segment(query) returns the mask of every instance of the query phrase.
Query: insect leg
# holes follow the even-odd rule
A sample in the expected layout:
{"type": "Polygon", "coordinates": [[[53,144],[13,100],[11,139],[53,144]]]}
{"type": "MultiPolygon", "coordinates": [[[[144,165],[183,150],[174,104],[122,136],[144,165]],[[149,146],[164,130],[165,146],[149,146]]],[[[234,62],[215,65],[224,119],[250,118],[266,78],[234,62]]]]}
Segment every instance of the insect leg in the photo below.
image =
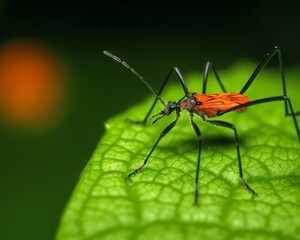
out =
{"type": "Polygon", "coordinates": [[[204,70],[203,79],[202,94],[205,94],[206,93],[206,89],[208,77],[208,75],[211,69],[212,69],[213,72],[223,92],[227,92],[223,84],[222,83],[220,78],[215,69],[213,65],[213,63],[212,63],[208,61],[207,60],[204,70]]]}
{"type": "Polygon", "coordinates": [[[177,76],[177,77],[180,82],[185,94],[185,98],[189,96],[189,92],[186,83],[177,67],[173,67],[168,74],[158,92],[142,75],[141,75],[127,63],[115,55],[107,51],[103,51],[103,53],[107,56],[111,58],[125,67],[129,70],[143,82],[148,88],[156,97],[145,118],[141,121],[135,121],[129,120],[129,122],[137,124],[144,123],[147,121],[150,115],[158,100],[164,105],[165,105],[163,101],[160,96],[163,90],[170,78],[172,73],[173,73],[174,71],[177,76]]]}
{"type": "Polygon", "coordinates": [[[294,112],[290,99],[286,96],[274,96],[276,97],[272,97],[255,100],[253,101],[238,105],[223,112],[219,112],[218,115],[219,116],[229,112],[254,105],[270,102],[279,101],[285,101],[291,112],[290,116],[291,115],[292,116],[294,124],[299,141],[300,141],[300,132],[298,124],[296,119],[296,115],[294,112]]]}
{"type": "Polygon", "coordinates": [[[254,195],[257,195],[257,193],[250,187],[246,181],[243,176],[242,162],[241,161],[239,143],[237,131],[235,125],[232,124],[224,121],[216,120],[207,120],[206,122],[211,124],[231,129],[234,131],[235,136],[235,140],[237,155],[238,159],[239,175],[245,188],[254,195]]]}
{"type": "Polygon", "coordinates": [[[128,175],[127,177],[129,178],[134,175],[138,173],[138,172],[142,170],[142,169],[147,163],[150,157],[158,144],[163,137],[173,128],[174,128],[180,116],[181,115],[177,114],[177,118],[166,127],[161,133],[159,137],[155,143],[147,156],[144,161],[142,165],[141,165],[136,169],[129,174],[128,175]]]}
{"type": "Polygon", "coordinates": [[[150,108],[145,117],[142,121],[134,121],[130,120],[131,123],[136,124],[142,124],[146,123],[158,100],[159,99],[161,99],[160,96],[163,90],[170,79],[173,72],[175,73],[178,79],[181,84],[182,88],[184,91],[185,96],[188,97],[189,95],[189,91],[185,81],[182,75],[177,67],[173,67],[169,72],[160,88],[154,101],[150,108]]]}
{"type": "Polygon", "coordinates": [[[287,96],[286,95],[285,78],[285,76],[283,70],[283,65],[282,60],[280,47],[278,46],[276,46],[272,48],[270,52],[269,52],[265,55],[264,56],[259,63],[246,83],[240,92],[242,94],[244,94],[251,85],[255,79],[256,77],[263,68],[264,67],[265,67],[272,57],[277,53],[278,53],[279,59],[279,65],[282,79],[283,91],[283,95],[287,96]]]}
{"type": "Polygon", "coordinates": [[[199,127],[195,124],[193,120],[193,116],[191,112],[190,117],[190,121],[194,130],[195,134],[196,133],[198,140],[198,151],[197,166],[196,170],[195,185],[195,205],[198,205],[199,195],[199,178],[200,164],[201,156],[202,142],[202,138],[201,133],[199,127]]]}
{"type": "MultiPolygon", "coordinates": [[[[282,84],[283,96],[287,96],[286,84],[285,77],[284,68],[283,63],[281,50],[279,46],[276,46],[272,48],[270,52],[269,52],[263,57],[246,83],[240,92],[242,94],[244,94],[251,85],[259,73],[267,64],[274,56],[276,53],[278,54],[279,66],[281,76],[282,84]]],[[[286,101],[285,103],[285,114],[286,116],[290,116],[292,115],[288,110],[288,105],[286,101]]],[[[294,114],[295,115],[299,115],[300,113],[300,111],[299,111],[294,114]]]]}

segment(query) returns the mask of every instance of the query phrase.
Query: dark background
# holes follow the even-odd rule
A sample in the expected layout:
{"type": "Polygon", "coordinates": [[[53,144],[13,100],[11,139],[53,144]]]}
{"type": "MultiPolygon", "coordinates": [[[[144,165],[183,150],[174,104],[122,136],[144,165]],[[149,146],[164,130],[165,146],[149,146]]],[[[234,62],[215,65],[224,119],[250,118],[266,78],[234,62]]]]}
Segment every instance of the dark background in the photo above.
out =
{"type": "Polygon", "coordinates": [[[212,60],[217,68],[222,69],[243,58],[251,59],[257,62],[273,45],[280,45],[283,50],[285,66],[299,65],[300,20],[299,5],[285,1],[281,4],[275,1],[252,1],[248,3],[243,1],[220,3],[212,1],[198,1],[196,5],[186,1],[179,3],[146,2],[140,3],[121,3],[110,1],[106,3],[54,1],[45,2],[41,1],[0,0],[0,47],[11,41],[20,40],[32,41],[55,52],[60,58],[67,73],[67,92],[60,120],[43,130],[35,131],[18,126],[2,124],[0,130],[0,239],[53,239],[63,209],[80,175],[103,133],[105,120],[121,112],[130,105],[138,102],[151,93],[127,71],[102,54],[102,50],[109,50],[128,62],[157,88],[172,66],[178,66],[183,74],[193,71],[201,71],[206,60],[212,60]]]}

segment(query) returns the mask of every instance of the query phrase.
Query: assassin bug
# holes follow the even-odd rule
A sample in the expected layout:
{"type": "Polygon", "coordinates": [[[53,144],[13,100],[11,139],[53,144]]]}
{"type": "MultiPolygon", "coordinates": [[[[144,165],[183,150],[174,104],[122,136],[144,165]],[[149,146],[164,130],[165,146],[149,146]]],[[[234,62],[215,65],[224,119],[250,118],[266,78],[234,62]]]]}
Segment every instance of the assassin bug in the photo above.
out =
{"type": "Polygon", "coordinates": [[[158,91],[153,88],[139,73],[118,57],[106,51],[102,52],[107,56],[112,58],[127,68],[141,80],[150,90],[156,97],[150,109],[142,121],[130,121],[135,124],[144,123],[148,120],[154,119],[153,124],[160,119],[171,114],[174,111],[176,115],[176,119],[171,122],[162,132],[141,165],[126,176],[129,178],[141,171],[148,161],[159,142],[169,132],[174,128],[180,116],[181,111],[186,110],[189,112],[189,118],[193,129],[198,139],[198,152],[195,182],[195,204],[198,204],[199,196],[199,185],[198,187],[200,166],[202,141],[201,131],[194,121],[194,114],[198,115],[204,122],[218,126],[231,129],[234,133],[239,171],[239,175],[244,186],[252,195],[258,195],[247,183],[243,176],[242,163],[240,153],[238,134],[235,125],[231,123],[219,120],[208,120],[212,118],[234,111],[245,111],[249,106],[271,102],[283,101],[285,108],[285,115],[292,117],[297,135],[300,142],[300,133],[298,124],[295,116],[299,115],[300,111],[295,113],[290,100],[287,95],[286,84],[281,51],[280,47],[275,46],[263,57],[248,80],[239,93],[228,93],[222,83],[220,78],[211,62],[207,62],[204,69],[203,80],[202,93],[190,93],[185,81],[177,67],[172,68],[169,72],[162,85],[158,91]],[[263,98],[251,101],[244,93],[247,91],[259,73],[277,53],[278,57],[282,84],[283,95],[263,98]],[[179,81],[184,92],[184,97],[176,101],[170,101],[165,104],[161,97],[162,92],[171,77],[172,73],[175,73],[179,81]],[[208,75],[211,70],[215,76],[223,92],[216,94],[207,94],[206,90],[208,75]],[[163,104],[164,108],[156,114],[150,117],[150,115],[158,100],[163,104]]]}

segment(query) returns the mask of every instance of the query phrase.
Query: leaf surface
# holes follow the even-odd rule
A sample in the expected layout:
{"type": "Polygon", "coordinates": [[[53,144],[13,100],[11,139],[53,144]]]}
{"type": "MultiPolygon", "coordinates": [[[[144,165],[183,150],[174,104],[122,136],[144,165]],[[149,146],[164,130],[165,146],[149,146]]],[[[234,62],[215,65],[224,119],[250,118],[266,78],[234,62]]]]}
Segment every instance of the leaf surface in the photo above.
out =
{"type": "MultiPolygon", "coordinates": [[[[243,113],[230,113],[218,118],[235,124],[239,135],[244,175],[249,184],[260,195],[254,198],[244,189],[239,178],[237,157],[232,130],[210,125],[196,118],[203,137],[199,188],[200,192],[199,206],[193,206],[197,155],[197,139],[190,125],[187,112],[182,112],[177,125],[158,145],[145,168],[130,180],[126,179],[126,175],[140,166],[161,132],[176,116],[167,116],[154,125],[148,124],[141,126],[128,124],[125,119],[142,120],[153,100],[149,98],[106,122],[106,131],[85,168],[65,210],[56,236],[58,240],[134,239],[138,240],[155,239],[173,240],[186,239],[244,239],[300,239],[300,148],[292,119],[284,116],[284,104],[280,102],[268,103],[250,107],[243,113]]],[[[246,94],[252,99],[281,95],[281,85],[278,70],[264,70],[246,94]]],[[[253,64],[246,62],[241,62],[222,72],[221,76],[227,89],[236,92],[242,87],[250,75],[253,64]]],[[[289,95],[296,111],[300,108],[297,71],[291,71],[287,78],[289,95]]],[[[175,84],[168,88],[163,96],[165,100],[179,100],[183,95],[179,84],[175,84]]],[[[186,79],[191,92],[200,92],[202,75],[198,74],[190,74],[186,79]]],[[[212,76],[208,83],[208,92],[214,93],[220,90],[212,76]]],[[[159,104],[154,112],[162,109],[159,104]]]]}

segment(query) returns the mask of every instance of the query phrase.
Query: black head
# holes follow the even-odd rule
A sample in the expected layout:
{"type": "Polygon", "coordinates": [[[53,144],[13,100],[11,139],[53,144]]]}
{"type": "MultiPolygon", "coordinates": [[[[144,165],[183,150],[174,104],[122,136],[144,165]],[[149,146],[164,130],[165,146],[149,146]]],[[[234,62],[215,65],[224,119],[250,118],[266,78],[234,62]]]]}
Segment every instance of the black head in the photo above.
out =
{"type": "Polygon", "coordinates": [[[149,121],[150,120],[158,116],[158,115],[162,115],[160,116],[153,121],[152,124],[153,124],[157,121],[165,116],[166,116],[170,115],[175,109],[178,112],[180,109],[180,105],[176,102],[169,101],[165,106],[163,110],[156,114],[151,117],[150,117],[149,121]]]}

